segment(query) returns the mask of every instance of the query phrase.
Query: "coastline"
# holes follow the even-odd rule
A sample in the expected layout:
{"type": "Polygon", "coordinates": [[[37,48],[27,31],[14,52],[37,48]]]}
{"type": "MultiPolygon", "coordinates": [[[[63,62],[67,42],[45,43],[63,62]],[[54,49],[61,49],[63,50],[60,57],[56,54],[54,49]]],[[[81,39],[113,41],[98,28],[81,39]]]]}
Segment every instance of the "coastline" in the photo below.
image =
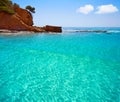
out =
{"type": "Polygon", "coordinates": [[[34,33],[36,32],[30,31],[20,31],[12,30],[0,29],[0,35],[21,35],[34,33]]]}
{"type": "Polygon", "coordinates": [[[45,26],[43,27],[38,27],[38,29],[43,29],[39,32],[32,31],[18,30],[12,30],[4,29],[0,29],[0,35],[24,35],[39,34],[50,34],[50,35],[55,34],[59,34],[63,33],[61,34],[68,33],[78,33],[83,34],[87,33],[92,34],[90,33],[103,34],[114,34],[112,33],[116,34],[120,33],[120,28],[117,29],[113,28],[114,29],[110,28],[96,28],[94,29],[90,27],[91,28],[85,27],[87,28],[82,28],[74,27],[70,29],[69,30],[66,26],[66,28],[61,28],[63,27],[59,28],[63,31],[61,32],[56,32],[55,30],[57,29],[54,29],[54,31],[52,31],[51,32],[49,28],[49,31],[48,31],[45,30],[45,26]]]}
{"type": "Polygon", "coordinates": [[[62,33],[62,27],[56,26],[47,25],[43,27],[39,27],[33,26],[36,30],[13,30],[9,29],[11,30],[7,29],[0,29],[0,36],[1,34],[4,35],[21,35],[25,34],[38,33],[49,33],[49,34],[53,33],[51,34],[56,33],[62,33]]]}

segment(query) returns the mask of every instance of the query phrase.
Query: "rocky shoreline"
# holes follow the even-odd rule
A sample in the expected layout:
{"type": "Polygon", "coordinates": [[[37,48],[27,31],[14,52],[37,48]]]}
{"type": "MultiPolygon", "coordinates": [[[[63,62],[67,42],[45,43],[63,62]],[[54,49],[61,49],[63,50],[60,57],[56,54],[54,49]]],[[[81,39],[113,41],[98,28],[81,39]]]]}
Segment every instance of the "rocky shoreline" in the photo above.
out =
{"type": "Polygon", "coordinates": [[[10,14],[6,12],[2,11],[0,13],[0,33],[7,33],[11,34],[13,33],[17,33],[21,34],[21,32],[28,32],[32,33],[30,32],[34,33],[38,32],[41,33],[46,32],[50,32],[61,33],[62,31],[62,27],[56,26],[47,25],[43,27],[41,27],[33,26],[34,22],[33,24],[33,18],[31,13],[27,10],[19,7],[15,7],[14,9],[15,13],[14,14],[10,14]]]}
{"type": "Polygon", "coordinates": [[[4,35],[18,35],[27,34],[40,33],[49,33],[47,34],[56,33],[61,33],[62,32],[62,28],[57,26],[47,26],[49,25],[42,27],[34,27],[39,30],[35,31],[31,31],[33,30],[28,31],[22,30],[14,30],[4,29],[0,29],[0,36],[1,34],[4,35]]]}
{"type": "Polygon", "coordinates": [[[20,34],[24,34],[37,33],[61,33],[62,31],[62,27],[54,26],[47,26],[49,25],[42,27],[36,27],[34,28],[38,30],[32,30],[34,31],[30,30],[29,31],[27,30],[14,30],[4,29],[0,29],[0,34],[10,35],[13,34],[19,35],[20,34]]]}
{"type": "Polygon", "coordinates": [[[12,30],[0,29],[0,35],[18,35],[29,34],[34,33],[36,32],[30,31],[20,31],[12,30]]]}

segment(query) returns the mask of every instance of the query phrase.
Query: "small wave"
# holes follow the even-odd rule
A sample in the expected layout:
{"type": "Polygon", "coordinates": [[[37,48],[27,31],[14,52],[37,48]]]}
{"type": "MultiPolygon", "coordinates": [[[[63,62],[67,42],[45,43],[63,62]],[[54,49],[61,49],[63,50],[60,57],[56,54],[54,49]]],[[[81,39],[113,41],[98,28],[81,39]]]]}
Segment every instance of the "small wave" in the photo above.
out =
{"type": "Polygon", "coordinates": [[[108,33],[120,33],[120,30],[109,30],[108,33]]]}

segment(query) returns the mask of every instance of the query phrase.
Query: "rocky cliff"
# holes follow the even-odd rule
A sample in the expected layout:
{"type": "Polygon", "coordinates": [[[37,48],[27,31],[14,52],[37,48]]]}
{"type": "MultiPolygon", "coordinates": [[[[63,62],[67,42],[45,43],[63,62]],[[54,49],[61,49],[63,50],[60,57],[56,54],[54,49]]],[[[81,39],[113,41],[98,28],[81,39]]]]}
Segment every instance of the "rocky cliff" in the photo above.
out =
{"type": "Polygon", "coordinates": [[[20,8],[15,8],[14,10],[15,12],[16,13],[12,14],[2,11],[0,13],[0,29],[14,30],[21,31],[30,31],[39,32],[43,32],[44,30],[44,29],[36,27],[33,26],[33,19],[31,13],[24,9],[20,8]]]}
{"type": "Polygon", "coordinates": [[[36,8],[31,8],[31,6],[26,6],[30,8],[28,10],[20,8],[18,4],[14,3],[13,4],[11,0],[0,0],[0,31],[2,32],[7,30],[8,32],[8,30],[12,32],[17,31],[27,31],[42,32],[62,32],[62,31],[61,27],[53,26],[49,26],[39,27],[33,26],[33,18],[30,12],[36,8]]]}

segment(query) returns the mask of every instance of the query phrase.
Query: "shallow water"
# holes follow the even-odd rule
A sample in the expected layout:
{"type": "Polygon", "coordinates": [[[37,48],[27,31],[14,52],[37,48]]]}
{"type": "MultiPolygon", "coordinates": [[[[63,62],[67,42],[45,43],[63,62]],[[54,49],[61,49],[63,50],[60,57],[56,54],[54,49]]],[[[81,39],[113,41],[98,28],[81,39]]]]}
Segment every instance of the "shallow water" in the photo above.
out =
{"type": "Polygon", "coordinates": [[[103,33],[85,33],[67,32],[60,34],[56,35],[52,34],[41,34],[9,36],[5,36],[1,35],[0,38],[0,102],[59,102],[120,102],[120,33],[113,32],[120,29],[111,29],[112,32],[109,34],[103,33]]]}

